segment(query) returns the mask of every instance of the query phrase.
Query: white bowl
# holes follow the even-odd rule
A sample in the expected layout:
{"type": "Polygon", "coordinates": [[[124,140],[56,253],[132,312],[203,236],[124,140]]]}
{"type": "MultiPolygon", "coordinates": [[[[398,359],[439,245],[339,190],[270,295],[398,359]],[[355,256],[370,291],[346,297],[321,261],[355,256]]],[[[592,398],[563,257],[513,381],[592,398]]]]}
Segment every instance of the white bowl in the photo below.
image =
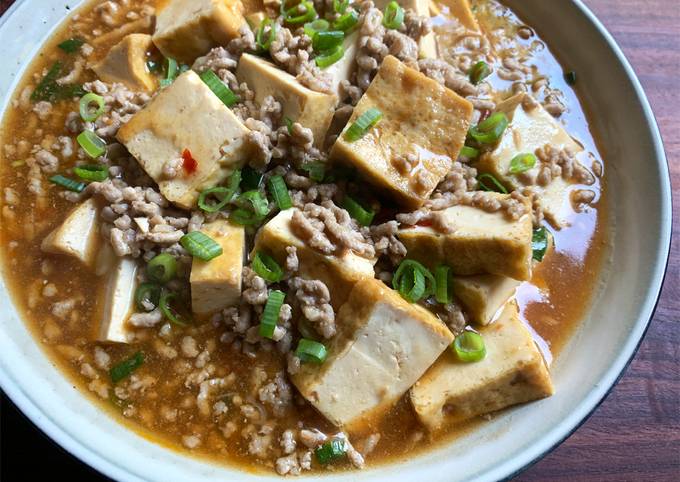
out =
{"type": "MultiPolygon", "coordinates": [[[[631,360],[652,316],[662,283],[670,246],[671,218],[671,193],[669,175],[662,143],[650,106],[633,71],[610,35],[581,1],[509,0],[509,5],[540,33],[561,60],[579,73],[581,100],[588,106],[606,161],[612,218],[617,221],[612,237],[613,246],[611,270],[590,312],[552,368],[557,391],[553,397],[504,412],[478,430],[450,444],[411,459],[358,472],[329,475],[326,480],[404,481],[499,480],[526,468],[570,435],[601,402],[631,360]]],[[[255,475],[197,460],[160,447],[127,430],[83,396],[54,367],[24,325],[9,298],[4,282],[0,279],[0,384],[8,395],[31,420],[61,446],[97,470],[117,480],[192,481],[207,480],[281,480],[275,476],[255,475]]],[[[22,72],[55,27],[79,1],[49,0],[18,0],[0,20],[0,54],[4,67],[0,72],[0,89],[3,113],[22,72]]]]}

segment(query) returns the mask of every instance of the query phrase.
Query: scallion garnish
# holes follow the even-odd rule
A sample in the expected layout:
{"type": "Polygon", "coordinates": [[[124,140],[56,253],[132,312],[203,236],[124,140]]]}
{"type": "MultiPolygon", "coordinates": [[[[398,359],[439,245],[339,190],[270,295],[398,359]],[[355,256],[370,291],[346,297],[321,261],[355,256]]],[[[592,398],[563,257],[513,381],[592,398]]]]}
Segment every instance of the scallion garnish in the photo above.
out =
{"type": "Polygon", "coordinates": [[[404,10],[397,2],[393,0],[386,6],[383,17],[383,26],[389,29],[399,29],[402,25],[404,21],[404,10]]]}
{"type": "Polygon", "coordinates": [[[317,461],[321,464],[325,465],[342,458],[346,455],[347,449],[345,440],[341,438],[333,438],[315,449],[315,454],[317,461]]]}
{"type": "Polygon", "coordinates": [[[480,174],[477,178],[478,184],[478,188],[483,191],[494,192],[498,192],[504,194],[508,194],[507,190],[493,175],[486,173],[480,174]]]}
{"type": "Polygon", "coordinates": [[[362,113],[346,131],[344,134],[344,138],[349,142],[354,142],[360,139],[373,127],[382,119],[383,115],[379,109],[373,107],[362,113]]]}
{"type": "Polygon", "coordinates": [[[536,165],[537,159],[535,155],[531,153],[517,154],[511,161],[509,171],[510,174],[517,174],[525,172],[531,169],[536,165]]]}
{"type": "Polygon", "coordinates": [[[435,298],[438,303],[445,304],[451,303],[453,297],[452,296],[451,271],[450,266],[441,265],[436,268],[434,273],[435,277],[436,285],[435,298]]]}
{"type": "Polygon", "coordinates": [[[67,84],[61,85],[57,83],[57,79],[59,79],[62,73],[63,65],[61,62],[55,62],[37,86],[30,98],[32,102],[41,101],[48,101],[52,102],[65,99],[70,99],[76,97],[81,97],[87,93],[80,84],[67,84]]]}
{"type": "Polygon", "coordinates": [[[58,46],[61,50],[69,54],[73,54],[77,52],[85,42],[82,38],[71,38],[60,43],[58,46]]]}
{"type": "Polygon", "coordinates": [[[258,216],[263,218],[270,212],[267,198],[259,190],[252,190],[244,193],[237,198],[236,202],[241,208],[250,209],[258,216]]]}
{"type": "Polygon", "coordinates": [[[104,112],[105,105],[104,98],[94,93],[88,93],[80,99],[79,105],[79,109],[81,117],[85,122],[95,122],[104,112]],[[96,108],[94,110],[91,108],[92,104],[96,104],[96,108]]]}
{"type": "Polygon", "coordinates": [[[279,209],[282,211],[292,207],[292,201],[287,186],[283,177],[279,175],[275,175],[270,177],[267,183],[270,192],[279,209]]]}
{"type": "Polygon", "coordinates": [[[77,136],[77,141],[80,146],[86,153],[90,157],[94,159],[98,158],[106,153],[106,145],[105,141],[95,134],[95,132],[91,130],[85,130],[77,136]]]}
{"type": "Polygon", "coordinates": [[[359,13],[353,9],[349,9],[342,15],[334,21],[333,25],[333,29],[345,32],[346,34],[350,31],[357,25],[359,18],[359,13]]]}
{"type": "Polygon", "coordinates": [[[128,377],[144,363],[144,356],[142,352],[138,352],[129,358],[113,366],[109,371],[110,377],[114,384],[119,382],[128,377]]]}
{"type": "Polygon", "coordinates": [[[310,179],[318,183],[323,182],[325,177],[326,167],[324,163],[320,161],[310,161],[303,164],[300,168],[309,174],[310,179]]]}
{"type": "Polygon", "coordinates": [[[335,13],[342,14],[346,11],[349,5],[350,1],[351,0],[333,0],[333,9],[335,13]]]}
{"type": "Polygon", "coordinates": [[[212,70],[207,70],[200,75],[200,77],[203,81],[218,98],[229,108],[238,102],[238,97],[222,81],[212,70]]]}
{"type": "Polygon", "coordinates": [[[272,339],[276,327],[278,322],[279,314],[285,298],[285,293],[278,290],[272,290],[269,294],[262,316],[259,327],[259,335],[264,338],[272,339]]]}
{"type": "Polygon", "coordinates": [[[327,349],[323,344],[313,340],[303,338],[299,340],[295,355],[304,363],[309,363],[320,364],[324,362],[327,356],[327,349]]]}
{"type": "Polygon", "coordinates": [[[499,140],[510,122],[507,117],[503,112],[496,112],[477,125],[470,128],[468,135],[481,144],[494,144],[499,140]]]}
{"type": "Polygon", "coordinates": [[[567,84],[571,86],[575,85],[577,81],[577,76],[576,72],[572,71],[571,71],[564,73],[564,78],[567,84]]]}
{"type": "Polygon", "coordinates": [[[471,82],[475,85],[479,84],[483,80],[491,74],[491,69],[489,65],[484,61],[479,61],[471,68],[468,74],[471,82]]]}
{"type": "Polygon", "coordinates": [[[459,360],[466,363],[477,362],[485,358],[486,354],[486,350],[484,341],[481,335],[472,331],[465,331],[457,336],[452,344],[452,348],[459,360]]]}
{"type": "Polygon", "coordinates": [[[435,292],[436,284],[436,280],[430,271],[421,264],[414,260],[406,259],[401,263],[396,271],[392,282],[394,289],[398,291],[404,299],[411,303],[415,303],[422,299],[427,297],[435,292]]]}
{"type": "Polygon", "coordinates": [[[351,217],[357,221],[360,225],[365,226],[369,226],[373,220],[375,213],[373,210],[365,208],[350,196],[346,195],[342,201],[341,206],[346,210],[347,210],[351,217]]]}
{"type": "Polygon", "coordinates": [[[475,159],[479,156],[480,152],[479,150],[473,147],[467,146],[463,146],[460,152],[460,156],[464,157],[470,160],[475,159]]]}
{"type": "Polygon", "coordinates": [[[171,304],[176,300],[177,296],[176,293],[167,292],[162,294],[159,301],[159,307],[162,313],[170,322],[174,324],[182,327],[187,326],[187,322],[184,318],[171,304]]]}
{"type": "Polygon", "coordinates": [[[264,179],[264,174],[254,169],[249,166],[245,166],[241,172],[241,189],[244,191],[256,190],[260,188],[264,179]]]}
{"type": "Polygon", "coordinates": [[[138,308],[144,311],[147,311],[149,303],[155,307],[159,306],[162,289],[159,284],[151,282],[140,283],[135,292],[135,301],[138,308]]]}
{"type": "Polygon", "coordinates": [[[218,211],[225,207],[228,203],[232,201],[239,187],[241,180],[241,170],[236,170],[231,175],[229,179],[229,185],[226,187],[223,186],[210,188],[203,191],[199,194],[198,204],[199,208],[208,213],[213,213],[218,211]],[[218,202],[211,202],[210,199],[214,197],[218,202]]]}
{"type": "Polygon", "coordinates": [[[150,260],[147,265],[147,274],[151,280],[160,283],[166,283],[175,277],[177,270],[177,261],[170,253],[161,253],[150,260]]]}
{"type": "Polygon", "coordinates": [[[96,165],[84,165],[78,166],[73,168],[74,173],[80,178],[88,181],[101,182],[107,179],[109,175],[109,171],[107,166],[98,164],[96,165]]]}
{"type": "Polygon", "coordinates": [[[317,66],[323,69],[328,67],[332,65],[341,60],[344,55],[344,48],[342,44],[340,44],[335,47],[331,49],[323,51],[315,58],[315,62],[317,66]]]}
{"type": "MultiPolygon", "coordinates": [[[[307,0],[303,0],[303,1],[287,10],[283,11],[284,22],[291,25],[299,25],[313,21],[318,16],[313,3],[307,0]]],[[[282,0],[282,9],[284,9],[287,2],[282,0]]]]}
{"type": "Polygon", "coordinates": [[[258,251],[253,259],[252,268],[258,275],[267,281],[272,282],[278,282],[283,279],[284,271],[282,267],[276,262],[276,260],[264,252],[258,251]]]}
{"type": "Polygon", "coordinates": [[[62,175],[55,175],[51,177],[50,176],[49,181],[66,189],[75,192],[79,193],[83,191],[86,187],[85,183],[73,180],[62,175]]]}
{"type": "Polygon", "coordinates": [[[329,21],[322,19],[317,19],[304,25],[304,32],[309,38],[313,39],[316,33],[320,32],[324,32],[328,30],[330,26],[329,21]]]}
{"type": "Polygon", "coordinates": [[[288,134],[291,135],[293,134],[293,128],[294,124],[293,120],[286,116],[285,118],[284,116],[284,122],[286,125],[288,134]]]}
{"type": "Polygon", "coordinates": [[[266,17],[260,24],[257,30],[256,35],[256,43],[260,51],[265,51],[265,52],[269,50],[272,42],[276,37],[278,26],[279,25],[270,18],[266,17]],[[265,34],[267,27],[269,27],[269,31],[265,34]]]}
{"type": "Polygon", "coordinates": [[[540,263],[543,259],[547,251],[549,243],[548,232],[546,228],[541,226],[533,230],[532,241],[532,258],[540,263]]]}
{"type": "Polygon", "coordinates": [[[161,80],[160,84],[163,89],[173,83],[176,78],[179,72],[178,64],[176,60],[172,58],[166,58],[166,78],[161,80]]]}
{"type": "Polygon", "coordinates": [[[323,31],[319,32],[316,32],[313,38],[312,45],[314,50],[318,52],[324,52],[333,49],[342,44],[344,37],[344,32],[340,31],[323,31]]]}
{"type": "Polygon", "coordinates": [[[180,239],[180,243],[192,256],[205,261],[209,261],[223,254],[223,250],[221,246],[211,238],[202,232],[200,231],[194,231],[185,235],[180,239]]]}

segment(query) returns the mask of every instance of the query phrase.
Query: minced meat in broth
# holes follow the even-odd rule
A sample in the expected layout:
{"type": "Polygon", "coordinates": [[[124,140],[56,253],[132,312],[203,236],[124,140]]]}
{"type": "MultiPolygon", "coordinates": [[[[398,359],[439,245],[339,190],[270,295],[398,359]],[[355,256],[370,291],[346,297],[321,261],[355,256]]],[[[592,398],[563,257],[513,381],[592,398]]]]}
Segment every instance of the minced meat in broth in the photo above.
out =
{"type": "Polygon", "coordinates": [[[286,2],[282,19],[279,2],[225,1],[232,9],[207,12],[204,23],[178,15],[185,28],[169,29],[160,12],[191,1],[96,1],[76,11],[43,49],[13,96],[2,129],[2,248],[7,282],[37,339],[76,383],[121,421],[159,442],[184,452],[294,476],[310,470],[357,469],[421,452],[491,416],[470,408],[477,399],[495,410],[552,394],[547,368],[582,316],[596,284],[606,240],[602,161],[574,90],[579,75],[562,68],[535,31],[499,2],[488,0],[430,2],[429,12],[416,11],[424,2],[358,2],[286,2]],[[536,374],[529,377],[518,368],[510,385],[476,386],[461,398],[449,393],[434,414],[421,406],[421,396],[442,397],[443,384],[493,361],[506,333],[528,342],[536,374]],[[450,343],[477,331],[488,345],[485,359],[466,363],[450,343]],[[545,142],[529,152],[515,152],[504,136],[511,132],[517,149],[523,146],[522,121],[545,130],[545,142]],[[350,24],[341,60],[326,67],[339,50],[332,30],[350,24]],[[485,233],[511,226],[512,231],[480,247],[485,233]],[[295,108],[279,88],[309,103],[295,108]],[[274,185],[287,187],[290,204],[274,193],[274,185]],[[91,92],[92,103],[81,113],[78,100],[91,92]],[[496,161],[511,156],[510,171],[499,170],[496,161]],[[479,299],[469,290],[478,285],[491,289],[479,299]],[[383,117],[365,124],[371,107],[383,117]],[[90,133],[94,146],[83,145],[82,132],[90,133]],[[301,353],[303,339],[318,351],[301,353]],[[392,309],[399,313],[397,323],[383,313],[392,309]],[[407,348],[404,335],[423,344],[407,348]],[[96,153],[98,138],[106,144],[104,154],[96,153]],[[428,125],[411,122],[409,112],[428,125]],[[499,127],[499,111],[508,125],[499,127]]]}

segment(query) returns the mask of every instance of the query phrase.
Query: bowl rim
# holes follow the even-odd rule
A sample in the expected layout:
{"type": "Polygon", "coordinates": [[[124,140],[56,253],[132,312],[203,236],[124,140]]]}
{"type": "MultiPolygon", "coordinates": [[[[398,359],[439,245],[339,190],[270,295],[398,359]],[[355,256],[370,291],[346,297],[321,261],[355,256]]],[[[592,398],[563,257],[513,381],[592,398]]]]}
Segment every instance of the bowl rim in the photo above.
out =
{"type": "MultiPolygon", "coordinates": [[[[582,426],[604,401],[622,377],[633,360],[648,330],[659,302],[670,258],[673,213],[672,192],[669,166],[660,131],[649,101],[635,71],[615,39],[602,23],[582,0],[570,0],[603,39],[624,72],[634,91],[653,141],[654,159],[660,174],[659,197],[661,202],[660,219],[660,234],[657,244],[657,253],[650,287],[645,294],[643,313],[636,321],[620,352],[600,381],[572,411],[560,427],[545,435],[545,439],[532,444],[517,458],[503,461],[479,474],[478,480],[507,480],[531,467],[556,448],[582,426]]],[[[55,443],[82,462],[114,480],[144,481],[131,471],[99,454],[44,414],[26,392],[0,368],[0,388],[26,417],[55,443]]],[[[0,17],[1,28],[27,0],[16,0],[0,17]]]]}

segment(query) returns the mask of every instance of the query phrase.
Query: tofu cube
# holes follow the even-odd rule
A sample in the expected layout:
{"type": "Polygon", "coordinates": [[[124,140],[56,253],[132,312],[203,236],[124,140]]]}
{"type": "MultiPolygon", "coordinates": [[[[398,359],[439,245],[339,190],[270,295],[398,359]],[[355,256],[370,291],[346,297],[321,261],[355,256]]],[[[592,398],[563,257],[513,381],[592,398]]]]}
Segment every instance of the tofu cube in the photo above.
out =
{"type": "Polygon", "coordinates": [[[153,37],[153,42],[165,56],[190,64],[198,57],[205,54],[214,47],[221,45],[227,45],[230,40],[238,37],[240,27],[245,24],[244,7],[241,0],[169,0],[157,16],[155,31],[153,37]]]}
{"type": "Polygon", "coordinates": [[[131,120],[120,129],[117,136],[119,140],[139,162],[148,175],[157,182],[162,193],[166,198],[183,208],[190,209],[194,207],[201,190],[218,184],[243,165],[250,152],[247,137],[249,131],[193,71],[187,71],[178,77],[174,83],[164,89],[143,109],[133,116],[131,120]],[[167,179],[163,173],[166,162],[183,158],[186,150],[196,162],[195,170],[180,169],[176,177],[167,179]]]}
{"type": "Polygon", "coordinates": [[[216,220],[203,226],[201,231],[220,245],[223,250],[223,254],[209,261],[203,261],[197,258],[193,259],[190,277],[192,304],[193,312],[199,314],[211,314],[238,303],[241,295],[241,284],[245,250],[245,232],[243,227],[232,225],[228,220],[216,220]]]}
{"type": "Polygon", "coordinates": [[[256,237],[251,259],[259,249],[270,255],[283,267],[287,254],[285,248],[291,246],[297,248],[297,254],[299,262],[299,269],[297,275],[307,279],[316,279],[325,283],[331,294],[331,303],[336,310],[347,300],[350,292],[357,281],[363,278],[374,278],[375,274],[373,266],[377,260],[370,260],[359,256],[350,251],[341,256],[325,255],[308,246],[305,242],[293,233],[290,226],[291,220],[296,208],[292,208],[281,212],[260,229],[256,237]]]}
{"type": "Polygon", "coordinates": [[[42,251],[53,254],[61,254],[73,257],[89,268],[94,268],[96,263],[98,247],[100,243],[99,228],[99,207],[94,199],[90,198],[72,210],[60,226],[55,229],[43,240],[41,247],[42,251]]]}
{"type": "Polygon", "coordinates": [[[280,69],[265,59],[246,53],[240,59],[236,74],[239,82],[245,82],[255,93],[255,100],[261,104],[267,96],[272,96],[281,103],[283,110],[282,115],[312,130],[314,137],[315,145],[322,146],[328,129],[333,118],[336,102],[336,98],[332,95],[316,92],[302,85],[290,74],[280,69]]]}
{"type": "MultiPolygon", "coordinates": [[[[519,280],[527,280],[531,277],[532,241],[532,224],[530,200],[526,198],[526,214],[517,220],[511,220],[501,211],[490,213],[480,208],[463,205],[456,205],[440,212],[445,224],[453,227],[453,231],[445,234],[430,226],[416,226],[400,230],[398,236],[408,250],[408,257],[415,259],[429,267],[433,268],[442,263],[450,266],[453,273],[460,275],[493,274],[509,277],[519,280]]],[[[486,195],[502,199],[510,196],[491,192],[486,195]]]]}
{"type": "Polygon", "coordinates": [[[355,31],[346,37],[343,42],[344,52],[342,59],[326,68],[322,69],[325,73],[329,75],[331,79],[331,92],[336,98],[336,102],[342,98],[340,91],[340,86],[343,80],[350,81],[352,75],[356,69],[356,58],[359,48],[358,42],[359,36],[359,32],[355,31]]]}
{"type": "MultiPolygon", "coordinates": [[[[430,32],[419,40],[419,58],[437,58],[437,47],[436,38],[434,32],[430,32]]],[[[398,4],[405,9],[411,9],[418,15],[428,18],[431,16],[430,9],[430,0],[397,0],[398,4]]],[[[393,0],[376,0],[374,3],[377,8],[384,12],[386,7],[393,0]]]]}
{"type": "Polygon", "coordinates": [[[481,325],[486,325],[490,323],[501,308],[515,293],[516,288],[522,283],[511,278],[494,275],[475,275],[477,276],[454,277],[452,283],[453,291],[462,304],[466,313],[470,316],[471,322],[481,325]]]}
{"type": "MultiPolygon", "coordinates": [[[[528,185],[534,187],[533,183],[524,183],[522,175],[509,174],[511,160],[517,155],[523,153],[534,153],[538,149],[550,144],[558,149],[569,148],[575,153],[583,151],[582,147],[569,135],[561,124],[541,106],[523,102],[526,94],[519,94],[497,105],[497,110],[506,114],[510,122],[495,149],[482,155],[476,167],[480,172],[493,174],[507,187],[514,190],[528,185]]],[[[568,224],[568,219],[573,212],[571,207],[569,183],[560,177],[555,179],[544,188],[536,187],[539,191],[537,198],[542,205],[547,219],[558,229],[568,224]]],[[[526,174],[537,173],[540,166],[539,162],[526,174]]]]}
{"type": "Polygon", "coordinates": [[[450,169],[464,142],[470,124],[472,104],[438,83],[404,64],[392,56],[387,56],[370,86],[355,108],[352,117],[332,148],[330,155],[333,160],[352,165],[375,186],[387,192],[408,209],[416,209],[422,205],[450,169]],[[359,140],[352,142],[345,139],[344,132],[369,108],[378,108],[383,115],[382,119],[359,140]]]}
{"type": "Polygon", "coordinates": [[[97,337],[98,341],[118,343],[128,343],[130,332],[127,322],[134,309],[137,280],[136,276],[138,267],[137,262],[131,258],[118,258],[111,272],[103,294],[103,310],[100,320],[97,337]]]}
{"type": "Polygon", "coordinates": [[[115,45],[101,61],[91,67],[101,80],[111,83],[121,83],[136,91],[153,91],[156,87],[156,81],[149,71],[147,65],[147,54],[153,47],[151,35],[135,33],[128,35],[115,45]]]}
{"type": "Polygon", "coordinates": [[[550,396],[554,390],[548,369],[540,352],[527,329],[519,318],[518,309],[516,303],[508,303],[502,314],[496,322],[481,329],[487,353],[485,358],[479,362],[469,363],[460,362],[451,350],[446,351],[413,387],[410,393],[411,402],[420,421],[430,430],[437,430],[477,416],[500,410],[506,407],[550,396]]]}
{"type": "Polygon", "coordinates": [[[332,423],[339,427],[354,431],[360,431],[385,414],[434,362],[452,341],[453,336],[446,326],[420,305],[407,303],[399,294],[376,279],[366,278],[356,283],[347,302],[338,311],[336,321],[339,330],[328,347],[328,356],[323,364],[303,364],[299,372],[291,377],[301,394],[332,423]]]}

